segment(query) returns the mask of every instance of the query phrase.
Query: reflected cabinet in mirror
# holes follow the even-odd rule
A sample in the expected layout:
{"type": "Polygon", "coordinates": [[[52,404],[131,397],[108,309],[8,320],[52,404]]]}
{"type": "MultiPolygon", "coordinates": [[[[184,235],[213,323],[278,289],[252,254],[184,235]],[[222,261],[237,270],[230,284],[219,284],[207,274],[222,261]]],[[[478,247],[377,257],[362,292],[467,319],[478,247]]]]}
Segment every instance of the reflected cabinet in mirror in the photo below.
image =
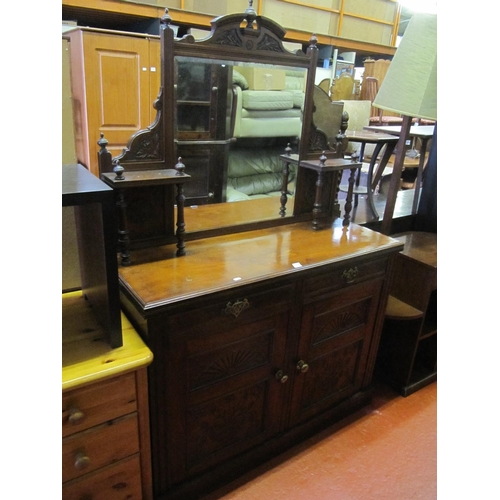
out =
{"type": "MultiPolygon", "coordinates": [[[[101,138],[100,164],[102,172],[110,172],[118,165],[126,176],[128,171],[172,169],[180,162],[191,179],[183,184],[182,202],[185,206],[185,240],[284,223],[293,218],[306,219],[312,216],[316,178],[293,163],[286,167],[278,156],[291,153],[299,158],[318,157],[325,149],[332,158],[343,155],[338,140],[341,124],[341,110],[329,124],[317,126],[314,122],[314,80],[318,54],[315,36],[311,37],[306,53],[288,51],[283,44],[285,31],[270,19],[258,15],[250,6],[245,13],[223,16],[213,19],[211,32],[206,38],[196,39],[190,35],[175,39],[167,9],[161,23],[161,87],[154,106],[157,111],[156,121],[149,127],[135,134],[121,155],[112,160],[106,149],[106,140],[101,138]]],[[[123,203],[127,204],[128,224],[125,229],[132,248],[174,242],[174,231],[166,227],[176,219],[166,206],[165,193],[158,189],[144,192],[126,191],[123,203]]],[[[339,179],[325,190],[334,200],[339,179]]]]}

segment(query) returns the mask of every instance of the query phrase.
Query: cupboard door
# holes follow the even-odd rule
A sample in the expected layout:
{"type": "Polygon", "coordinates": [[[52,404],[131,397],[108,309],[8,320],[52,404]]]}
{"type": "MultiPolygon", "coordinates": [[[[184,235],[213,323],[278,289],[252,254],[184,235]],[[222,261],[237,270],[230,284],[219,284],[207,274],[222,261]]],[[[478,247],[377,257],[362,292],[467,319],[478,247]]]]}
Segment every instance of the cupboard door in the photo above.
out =
{"type": "Polygon", "coordinates": [[[151,101],[150,82],[150,66],[149,39],[121,36],[114,36],[92,33],[85,33],[83,40],[85,82],[86,90],[89,163],[90,170],[98,176],[97,157],[98,147],[97,142],[102,132],[109,143],[107,147],[113,156],[120,154],[133,134],[150,125],[154,99],[151,101]]]}
{"type": "MultiPolygon", "coordinates": [[[[159,462],[165,461],[157,472],[155,480],[157,494],[188,478],[221,464],[276,435],[283,428],[284,402],[290,387],[286,377],[277,373],[284,369],[289,310],[293,289],[286,286],[269,290],[262,290],[245,295],[245,299],[234,302],[225,299],[204,307],[169,317],[168,350],[163,361],[156,355],[156,363],[164,363],[166,388],[160,391],[160,399],[165,401],[165,409],[158,408],[168,445],[156,453],[165,454],[159,462]]],[[[155,436],[151,436],[154,450],[155,436]]]]}
{"type": "Polygon", "coordinates": [[[298,355],[294,361],[295,371],[291,411],[291,425],[304,421],[329,408],[352,395],[361,389],[379,302],[382,280],[375,280],[370,282],[345,288],[324,299],[305,305],[302,318],[298,355]]]}

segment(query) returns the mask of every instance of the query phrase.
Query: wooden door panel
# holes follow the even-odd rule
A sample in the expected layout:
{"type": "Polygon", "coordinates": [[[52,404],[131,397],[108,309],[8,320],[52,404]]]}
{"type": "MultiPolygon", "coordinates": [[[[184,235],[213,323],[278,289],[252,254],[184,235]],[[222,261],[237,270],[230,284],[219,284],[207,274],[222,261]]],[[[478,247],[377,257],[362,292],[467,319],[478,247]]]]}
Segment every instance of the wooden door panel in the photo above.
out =
{"type": "Polygon", "coordinates": [[[305,306],[302,320],[298,359],[308,364],[308,370],[304,372],[296,371],[295,375],[291,413],[291,424],[303,421],[330,407],[353,394],[361,388],[375,320],[382,281],[376,280],[368,283],[354,286],[340,291],[323,300],[305,306]]]}
{"type": "Polygon", "coordinates": [[[283,403],[289,386],[279,382],[275,377],[275,372],[284,362],[288,314],[282,313],[275,316],[262,319],[206,337],[198,335],[177,336],[177,341],[172,343],[173,356],[167,359],[170,399],[175,401],[175,408],[170,408],[172,418],[166,431],[169,435],[170,467],[167,473],[172,485],[225,461],[247,449],[265,441],[279,432],[282,421],[283,403]]]}
{"type": "Polygon", "coordinates": [[[109,142],[108,148],[113,156],[118,155],[127,144],[132,135],[150,124],[151,108],[149,84],[150,75],[149,62],[149,43],[148,39],[120,36],[107,36],[91,33],[84,36],[84,52],[88,117],[89,147],[91,170],[97,172],[97,156],[99,135],[103,133],[109,142]]]}

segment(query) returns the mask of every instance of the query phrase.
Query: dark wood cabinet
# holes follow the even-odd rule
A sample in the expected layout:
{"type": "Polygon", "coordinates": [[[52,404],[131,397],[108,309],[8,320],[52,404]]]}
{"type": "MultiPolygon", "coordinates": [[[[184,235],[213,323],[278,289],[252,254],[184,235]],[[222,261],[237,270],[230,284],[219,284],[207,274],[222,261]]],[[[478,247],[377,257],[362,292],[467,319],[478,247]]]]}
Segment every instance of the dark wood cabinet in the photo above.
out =
{"type": "Polygon", "coordinates": [[[226,200],[225,191],[227,176],[227,159],[230,140],[229,135],[229,125],[231,109],[228,92],[229,65],[200,60],[194,64],[192,59],[177,57],[174,64],[176,79],[175,134],[176,138],[177,156],[180,156],[193,180],[185,189],[186,205],[192,205],[222,202],[226,200]]]}
{"type": "Polygon", "coordinates": [[[293,225],[191,242],[190,251],[196,258],[196,265],[187,259],[153,262],[146,250],[137,258],[149,262],[121,270],[123,304],[156,357],[149,375],[150,385],[154,489],[156,498],[188,499],[219,485],[369,402],[371,379],[387,295],[386,277],[390,270],[391,255],[402,246],[396,242],[356,226],[351,227],[353,242],[337,240],[340,233],[311,231],[308,223],[293,225]],[[286,256],[306,264],[294,268],[286,256]],[[240,269],[244,276],[241,280],[235,277],[234,269],[240,269]],[[152,276],[169,276],[158,289],[159,279],[152,276]],[[365,242],[358,246],[359,236],[365,242]]]}
{"type": "Polygon", "coordinates": [[[226,201],[227,164],[229,141],[177,141],[177,154],[182,158],[182,162],[186,165],[186,171],[191,177],[191,182],[186,185],[184,193],[186,198],[186,205],[199,205],[226,201]]]}

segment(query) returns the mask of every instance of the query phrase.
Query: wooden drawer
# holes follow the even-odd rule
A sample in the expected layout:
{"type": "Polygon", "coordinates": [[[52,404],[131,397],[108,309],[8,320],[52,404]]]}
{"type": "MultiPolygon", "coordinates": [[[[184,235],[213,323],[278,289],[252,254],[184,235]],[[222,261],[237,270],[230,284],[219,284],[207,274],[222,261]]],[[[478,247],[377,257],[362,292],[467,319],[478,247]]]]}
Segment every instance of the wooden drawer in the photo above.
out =
{"type": "Polygon", "coordinates": [[[140,459],[138,454],[122,461],[99,470],[67,483],[63,486],[62,495],[62,500],[81,500],[85,499],[98,500],[142,500],[140,459]]]}
{"type": "Polygon", "coordinates": [[[324,270],[321,274],[305,280],[304,287],[304,294],[305,302],[309,302],[312,300],[316,300],[333,292],[343,287],[362,282],[371,279],[384,276],[386,272],[388,261],[388,257],[372,260],[364,260],[336,267],[330,271],[324,270]]]}
{"type": "Polygon", "coordinates": [[[202,335],[228,330],[261,319],[270,317],[287,310],[291,307],[293,297],[294,285],[288,284],[271,288],[253,288],[247,287],[236,289],[229,294],[224,294],[207,307],[199,307],[194,306],[187,312],[171,315],[168,320],[171,331],[179,333],[189,331],[202,335]]]}
{"type": "Polygon", "coordinates": [[[125,375],[63,393],[62,402],[62,436],[65,437],[113,419],[133,412],[137,410],[135,373],[130,373],[125,375]]]}
{"type": "Polygon", "coordinates": [[[138,421],[136,413],[104,423],[94,428],[63,438],[62,449],[62,480],[65,482],[100,468],[127,457],[139,451],[138,421]]]}

